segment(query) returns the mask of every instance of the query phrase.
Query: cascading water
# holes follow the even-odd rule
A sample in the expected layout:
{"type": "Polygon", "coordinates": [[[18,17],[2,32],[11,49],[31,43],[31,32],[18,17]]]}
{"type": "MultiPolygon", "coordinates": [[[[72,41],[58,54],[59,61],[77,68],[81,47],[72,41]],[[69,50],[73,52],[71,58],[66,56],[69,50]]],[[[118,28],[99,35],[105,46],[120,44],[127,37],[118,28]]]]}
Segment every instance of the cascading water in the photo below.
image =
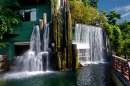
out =
{"type": "Polygon", "coordinates": [[[49,42],[49,24],[47,24],[44,26],[46,29],[45,31],[44,29],[43,40],[43,45],[44,45],[42,50],[45,51],[47,51],[49,42]]]}
{"type": "Polygon", "coordinates": [[[50,69],[48,68],[49,66],[49,62],[48,51],[47,51],[49,44],[49,24],[45,24],[44,29],[45,27],[43,37],[42,41],[43,40],[42,44],[43,42],[42,50],[44,54],[43,59],[43,69],[44,67],[43,71],[44,70],[48,69],[46,70],[50,69]]]}
{"type": "Polygon", "coordinates": [[[18,67],[16,68],[17,72],[18,70],[21,71],[32,71],[30,72],[35,71],[39,71],[48,70],[49,66],[48,68],[49,64],[48,66],[49,63],[48,58],[49,58],[48,55],[48,50],[47,52],[49,41],[49,24],[46,24],[44,28],[43,38],[41,41],[40,35],[40,31],[39,26],[35,26],[33,30],[30,42],[30,49],[19,59],[17,63],[18,67]]]}
{"type": "Polygon", "coordinates": [[[103,37],[103,33],[102,28],[98,27],[91,26],[87,25],[76,24],[75,31],[75,41],[72,43],[77,44],[78,53],[79,61],[82,65],[88,64],[91,63],[96,63],[103,62],[104,60],[104,55],[103,57],[104,53],[103,55],[104,50],[103,37]]]}

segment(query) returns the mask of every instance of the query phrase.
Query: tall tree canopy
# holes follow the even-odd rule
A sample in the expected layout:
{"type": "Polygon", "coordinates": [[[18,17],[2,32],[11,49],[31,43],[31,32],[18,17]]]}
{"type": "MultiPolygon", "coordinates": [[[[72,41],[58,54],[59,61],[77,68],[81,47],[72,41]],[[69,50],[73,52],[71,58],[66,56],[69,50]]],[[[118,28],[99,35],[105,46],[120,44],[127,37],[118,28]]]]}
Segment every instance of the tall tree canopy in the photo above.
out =
{"type": "Polygon", "coordinates": [[[118,25],[120,29],[122,32],[122,34],[123,40],[128,39],[130,39],[130,22],[126,21],[123,22],[118,25]]]}
{"type": "Polygon", "coordinates": [[[99,10],[98,9],[94,7],[90,7],[86,4],[84,4],[84,2],[79,1],[81,2],[77,1],[79,2],[75,1],[72,1],[72,0],[70,2],[70,10],[72,17],[72,19],[79,23],[88,24],[94,24],[99,23],[99,18],[103,18],[98,16],[101,16],[99,14],[99,10]]]}
{"type": "Polygon", "coordinates": [[[118,24],[117,23],[117,19],[120,19],[121,18],[121,14],[119,14],[115,11],[111,11],[106,17],[108,18],[108,23],[114,25],[118,24]]]}

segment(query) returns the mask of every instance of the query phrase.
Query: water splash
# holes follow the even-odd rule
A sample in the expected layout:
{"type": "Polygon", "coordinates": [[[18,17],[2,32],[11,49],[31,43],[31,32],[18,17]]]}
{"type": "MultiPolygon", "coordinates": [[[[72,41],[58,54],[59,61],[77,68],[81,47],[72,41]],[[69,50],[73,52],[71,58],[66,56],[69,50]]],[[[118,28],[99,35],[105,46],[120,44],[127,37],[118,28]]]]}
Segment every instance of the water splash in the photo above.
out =
{"type": "Polygon", "coordinates": [[[48,60],[49,56],[49,55],[47,51],[49,43],[49,24],[46,24],[44,28],[43,38],[41,41],[40,32],[39,26],[35,26],[32,33],[30,41],[30,49],[22,56],[20,58],[17,62],[17,66],[18,65],[16,69],[14,70],[17,71],[21,71],[19,72],[24,71],[31,71],[29,72],[37,71],[41,71],[45,70],[45,71],[49,70],[49,58],[48,60]]]}
{"type": "Polygon", "coordinates": [[[103,53],[104,49],[102,48],[104,48],[103,39],[103,33],[102,28],[98,27],[91,26],[87,25],[76,24],[75,31],[75,41],[72,43],[77,44],[78,54],[79,58],[79,62],[83,65],[87,64],[96,63],[103,62],[104,60],[103,53]]]}

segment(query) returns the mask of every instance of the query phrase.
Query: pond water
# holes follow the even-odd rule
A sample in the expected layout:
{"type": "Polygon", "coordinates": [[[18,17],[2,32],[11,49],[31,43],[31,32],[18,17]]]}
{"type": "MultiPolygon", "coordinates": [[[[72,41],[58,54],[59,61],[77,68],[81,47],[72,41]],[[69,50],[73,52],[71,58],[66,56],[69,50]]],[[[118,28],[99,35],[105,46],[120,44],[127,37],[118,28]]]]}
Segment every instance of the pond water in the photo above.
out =
{"type": "Polygon", "coordinates": [[[102,63],[98,64],[91,64],[84,67],[76,70],[74,71],[56,71],[40,72],[34,72],[28,73],[30,72],[18,73],[11,73],[1,74],[0,77],[0,86],[114,86],[114,85],[111,79],[111,75],[110,73],[111,67],[110,63],[102,63]]]}

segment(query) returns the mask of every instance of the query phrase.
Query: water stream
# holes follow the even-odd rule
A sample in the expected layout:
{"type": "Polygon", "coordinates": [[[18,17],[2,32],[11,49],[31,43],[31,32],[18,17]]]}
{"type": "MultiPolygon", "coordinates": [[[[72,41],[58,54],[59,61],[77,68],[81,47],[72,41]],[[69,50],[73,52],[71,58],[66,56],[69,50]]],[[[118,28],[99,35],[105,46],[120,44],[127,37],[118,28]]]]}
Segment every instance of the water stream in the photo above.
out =
{"type": "Polygon", "coordinates": [[[98,63],[103,62],[105,61],[104,56],[104,48],[103,37],[103,33],[102,28],[88,25],[76,24],[75,29],[75,42],[74,40],[73,44],[77,44],[78,53],[79,61],[82,65],[88,64],[91,63],[98,63]]]}

